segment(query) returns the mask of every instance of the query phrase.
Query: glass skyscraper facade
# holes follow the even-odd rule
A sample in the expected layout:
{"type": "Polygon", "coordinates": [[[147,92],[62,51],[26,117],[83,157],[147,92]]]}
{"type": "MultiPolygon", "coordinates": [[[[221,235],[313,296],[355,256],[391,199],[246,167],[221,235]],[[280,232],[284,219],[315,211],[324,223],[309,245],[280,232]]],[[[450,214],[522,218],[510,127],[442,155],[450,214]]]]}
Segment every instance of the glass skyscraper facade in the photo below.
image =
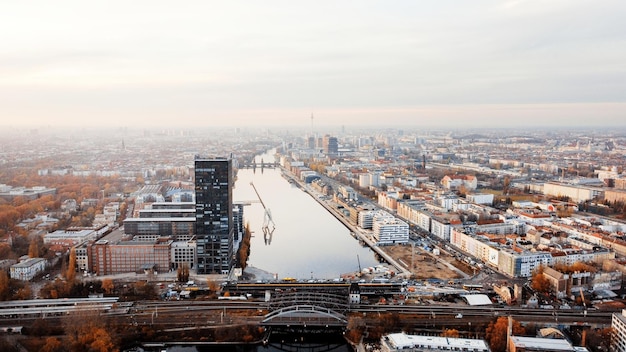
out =
{"type": "Polygon", "coordinates": [[[205,159],[196,157],[195,164],[196,222],[197,263],[196,268],[197,274],[228,274],[234,262],[233,241],[234,236],[233,215],[233,188],[234,180],[232,158],[219,158],[205,159]]]}

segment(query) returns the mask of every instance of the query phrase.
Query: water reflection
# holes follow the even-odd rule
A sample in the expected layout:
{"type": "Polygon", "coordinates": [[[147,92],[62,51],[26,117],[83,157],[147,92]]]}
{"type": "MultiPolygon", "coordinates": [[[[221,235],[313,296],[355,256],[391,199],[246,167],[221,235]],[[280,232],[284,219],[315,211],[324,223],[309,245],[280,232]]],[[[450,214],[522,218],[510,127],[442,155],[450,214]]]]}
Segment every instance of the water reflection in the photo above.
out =
{"type": "MultiPolygon", "coordinates": [[[[330,214],[310,196],[283,178],[279,169],[265,168],[262,173],[247,169],[240,169],[234,191],[234,199],[251,203],[243,211],[253,233],[248,264],[275,274],[279,278],[290,277],[298,279],[329,279],[338,278],[341,274],[359,271],[359,264],[363,267],[373,266],[378,263],[373,253],[369,248],[361,246],[357,240],[351,236],[349,230],[330,214]],[[266,214],[265,208],[271,212],[272,223],[275,223],[275,229],[268,238],[263,232],[263,225],[266,214]],[[263,200],[263,205],[258,200],[259,196],[263,200]],[[259,195],[255,195],[255,188],[259,195]]],[[[273,160],[264,155],[264,160],[273,160]]]]}

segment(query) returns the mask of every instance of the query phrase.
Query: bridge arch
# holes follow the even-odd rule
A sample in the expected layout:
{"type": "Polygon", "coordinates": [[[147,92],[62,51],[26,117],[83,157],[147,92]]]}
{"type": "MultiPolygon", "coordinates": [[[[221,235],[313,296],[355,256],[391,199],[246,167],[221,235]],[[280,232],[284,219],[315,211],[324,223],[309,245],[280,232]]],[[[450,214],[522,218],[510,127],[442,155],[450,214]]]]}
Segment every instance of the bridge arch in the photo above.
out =
{"type": "Polygon", "coordinates": [[[314,305],[294,305],[281,308],[271,312],[266,315],[260,324],[267,326],[300,326],[305,327],[309,326],[314,327],[346,327],[348,322],[346,316],[331,309],[314,305]]]}

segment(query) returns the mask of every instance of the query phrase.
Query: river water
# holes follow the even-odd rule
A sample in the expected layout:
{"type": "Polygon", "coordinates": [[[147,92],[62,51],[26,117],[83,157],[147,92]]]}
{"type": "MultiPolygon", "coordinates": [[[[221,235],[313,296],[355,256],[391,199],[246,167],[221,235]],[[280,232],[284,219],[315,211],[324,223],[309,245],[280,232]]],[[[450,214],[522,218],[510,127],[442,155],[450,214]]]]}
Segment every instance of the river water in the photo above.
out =
{"type": "MultiPolygon", "coordinates": [[[[350,231],[312,197],[296,186],[289,183],[282,175],[280,169],[260,168],[255,169],[239,169],[233,197],[237,201],[256,201],[244,207],[244,218],[250,225],[253,234],[248,265],[255,267],[276,275],[280,279],[288,277],[299,279],[334,279],[345,273],[351,273],[359,270],[359,263],[362,268],[378,264],[373,251],[367,247],[363,247],[358,241],[350,235],[350,231]],[[270,243],[266,245],[262,229],[265,211],[249,182],[253,182],[265,206],[270,210],[275,226],[270,243]]],[[[269,152],[257,157],[257,162],[274,162],[274,155],[269,152]]]]}

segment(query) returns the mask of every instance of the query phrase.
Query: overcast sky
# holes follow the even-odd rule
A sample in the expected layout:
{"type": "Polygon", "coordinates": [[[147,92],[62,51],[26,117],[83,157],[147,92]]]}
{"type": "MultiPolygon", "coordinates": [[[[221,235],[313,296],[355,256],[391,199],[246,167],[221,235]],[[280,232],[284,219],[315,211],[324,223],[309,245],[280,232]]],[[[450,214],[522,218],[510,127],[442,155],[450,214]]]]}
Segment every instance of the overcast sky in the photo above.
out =
{"type": "Polygon", "coordinates": [[[310,126],[312,113],[315,125],[510,126],[600,125],[626,127],[626,0],[596,0],[346,1],[252,1],[4,1],[0,3],[0,126],[58,125],[63,126],[147,126],[170,127],[248,125],[310,126]]]}

